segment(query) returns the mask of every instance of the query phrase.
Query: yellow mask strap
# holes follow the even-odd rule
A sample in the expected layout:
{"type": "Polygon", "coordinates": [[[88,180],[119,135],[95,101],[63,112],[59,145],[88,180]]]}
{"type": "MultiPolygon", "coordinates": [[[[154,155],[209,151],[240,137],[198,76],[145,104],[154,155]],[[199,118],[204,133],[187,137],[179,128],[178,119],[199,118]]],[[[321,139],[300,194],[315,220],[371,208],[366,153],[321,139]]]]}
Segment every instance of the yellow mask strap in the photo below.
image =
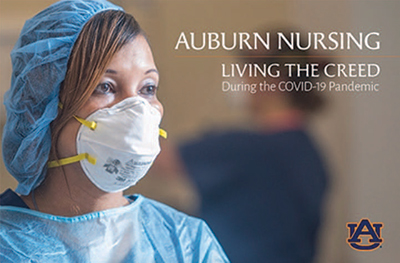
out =
{"type": "Polygon", "coordinates": [[[52,168],[61,166],[73,163],[78,162],[82,160],[87,159],[89,163],[95,165],[97,160],[92,156],[87,153],[83,153],[75,156],[70,157],[48,162],[48,168],[52,168]]]}
{"type": "Polygon", "coordinates": [[[167,139],[167,132],[164,130],[160,128],[159,129],[159,135],[165,139],[167,139]]]}
{"type": "Polygon", "coordinates": [[[75,119],[83,125],[91,129],[91,130],[95,130],[97,126],[97,123],[94,121],[89,121],[76,116],[74,116],[75,119]]]}
{"type": "MultiPolygon", "coordinates": [[[[88,121],[79,117],[75,116],[74,117],[75,119],[83,125],[91,129],[91,130],[95,130],[97,126],[97,123],[94,121],[88,121]]],[[[167,132],[164,130],[160,128],[159,129],[159,135],[164,138],[167,139],[167,132]]],[[[63,106],[61,102],[59,102],[58,105],[62,110],[63,106]]]]}
{"type": "MultiPolygon", "coordinates": [[[[48,167],[51,168],[57,167],[73,163],[78,162],[82,160],[87,159],[89,163],[95,165],[97,160],[93,157],[87,153],[83,153],[75,156],[70,157],[48,162],[48,167]]],[[[89,121],[76,116],[74,116],[75,119],[83,125],[91,129],[91,130],[95,130],[98,124],[94,121],[89,121]]],[[[164,138],[166,139],[167,137],[167,132],[159,127],[159,135],[164,138]]],[[[60,103],[57,105],[62,109],[63,105],[60,103]]]]}
{"type": "MultiPolygon", "coordinates": [[[[95,130],[97,126],[97,123],[93,121],[88,121],[79,117],[75,116],[74,117],[75,119],[83,125],[91,129],[91,130],[95,130]]],[[[58,105],[60,109],[63,109],[63,105],[60,101],[58,104],[58,105]]]]}

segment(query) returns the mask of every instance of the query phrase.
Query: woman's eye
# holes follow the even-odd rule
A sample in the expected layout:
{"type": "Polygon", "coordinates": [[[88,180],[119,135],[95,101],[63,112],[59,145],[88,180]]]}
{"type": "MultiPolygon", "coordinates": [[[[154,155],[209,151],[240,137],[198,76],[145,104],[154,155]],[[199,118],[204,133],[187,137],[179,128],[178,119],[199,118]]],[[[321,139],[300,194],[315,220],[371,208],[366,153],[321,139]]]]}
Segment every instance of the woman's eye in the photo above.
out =
{"type": "Polygon", "coordinates": [[[110,83],[104,82],[106,83],[101,83],[95,88],[94,92],[100,94],[106,94],[113,93],[115,92],[113,87],[110,83]]]}
{"type": "Polygon", "coordinates": [[[145,95],[155,95],[157,91],[158,87],[154,85],[148,85],[144,86],[140,91],[139,90],[140,94],[145,95]]]}

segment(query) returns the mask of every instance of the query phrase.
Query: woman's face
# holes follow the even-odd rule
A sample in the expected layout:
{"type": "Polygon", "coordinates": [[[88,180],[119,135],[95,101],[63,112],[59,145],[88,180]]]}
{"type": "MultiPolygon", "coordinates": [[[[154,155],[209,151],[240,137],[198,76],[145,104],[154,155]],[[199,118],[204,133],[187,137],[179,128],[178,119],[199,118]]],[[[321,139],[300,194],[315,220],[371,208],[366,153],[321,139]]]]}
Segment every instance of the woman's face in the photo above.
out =
{"type": "Polygon", "coordinates": [[[94,91],[92,95],[88,101],[77,115],[82,118],[86,118],[90,114],[99,109],[112,106],[129,97],[140,96],[149,101],[151,105],[158,109],[162,116],[163,112],[163,108],[156,95],[159,79],[159,75],[154,62],[151,50],[145,38],[141,34],[131,42],[125,45],[120,51],[115,54],[100,81],[94,91]]]}
{"type": "MultiPolygon", "coordinates": [[[[146,40],[142,35],[138,35],[133,41],[127,44],[119,51],[115,54],[97,86],[89,99],[76,115],[77,116],[84,119],[94,112],[102,108],[111,107],[116,104],[129,97],[140,96],[145,99],[163,115],[163,108],[156,95],[159,81],[159,75],[154,62],[151,50],[146,40]]],[[[57,145],[60,158],[70,157],[77,154],[76,145],[76,138],[80,123],[73,119],[71,119],[61,132],[57,145]]]]}

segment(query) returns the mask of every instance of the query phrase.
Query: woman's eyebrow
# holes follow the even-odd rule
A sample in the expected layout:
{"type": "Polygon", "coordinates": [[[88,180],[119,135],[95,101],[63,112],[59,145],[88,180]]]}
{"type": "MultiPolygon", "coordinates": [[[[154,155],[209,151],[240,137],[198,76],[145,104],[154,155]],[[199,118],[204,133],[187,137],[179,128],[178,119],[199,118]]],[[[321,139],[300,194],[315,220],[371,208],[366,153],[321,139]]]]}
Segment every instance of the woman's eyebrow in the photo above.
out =
{"type": "Polygon", "coordinates": [[[117,71],[116,71],[112,69],[107,69],[105,73],[116,74],[117,74],[117,71]]]}
{"type": "MultiPolygon", "coordinates": [[[[159,74],[158,70],[154,69],[149,69],[151,70],[148,70],[144,73],[147,74],[154,72],[159,75],[159,74]]],[[[116,71],[112,69],[107,69],[105,73],[116,74],[117,74],[117,71],[116,71]]]]}
{"type": "Polygon", "coordinates": [[[150,69],[146,71],[145,74],[150,74],[148,73],[154,72],[159,75],[159,74],[158,70],[154,69],[150,69]]]}

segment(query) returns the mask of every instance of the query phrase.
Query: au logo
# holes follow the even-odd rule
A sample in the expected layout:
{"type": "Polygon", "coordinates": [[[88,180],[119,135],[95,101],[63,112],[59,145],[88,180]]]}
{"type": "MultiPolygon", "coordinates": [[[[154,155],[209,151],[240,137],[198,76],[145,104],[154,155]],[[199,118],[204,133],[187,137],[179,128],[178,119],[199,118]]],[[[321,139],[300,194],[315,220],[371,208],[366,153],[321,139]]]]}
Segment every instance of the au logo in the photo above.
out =
{"type": "Polygon", "coordinates": [[[349,237],[347,240],[347,242],[353,249],[363,251],[371,251],[376,249],[380,247],[383,242],[383,238],[381,238],[381,230],[384,226],[384,224],[380,222],[376,223],[371,223],[369,219],[363,217],[359,223],[355,222],[351,222],[347,223],[347,227],[349,230],[349,237]],[[368,242],[362,242],[361,236],[369,237],[368,242]]]}

